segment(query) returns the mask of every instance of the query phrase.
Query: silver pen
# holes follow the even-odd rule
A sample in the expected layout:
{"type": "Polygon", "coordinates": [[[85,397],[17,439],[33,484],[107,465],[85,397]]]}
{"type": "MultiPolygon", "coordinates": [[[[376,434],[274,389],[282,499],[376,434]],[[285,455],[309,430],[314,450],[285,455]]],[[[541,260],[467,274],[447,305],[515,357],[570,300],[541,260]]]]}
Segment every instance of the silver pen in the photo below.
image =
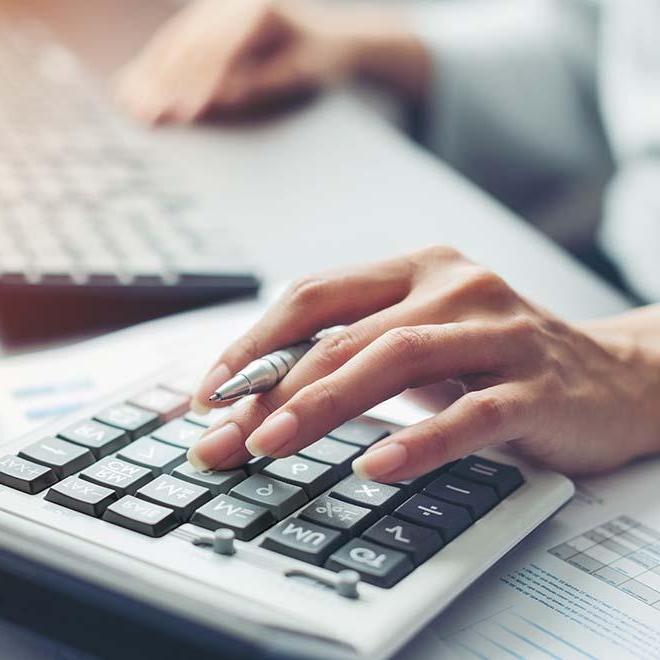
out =
{"type": "Polygon", "coordinates": [[[210,402],[223,401],[233,401],[248,395],[267,391],[275,387],[290,371],[301,358],[322,338],[344,329],[344,326],[337,326],[319,332],[309,340],[281,349],[252,361],[217,389],[209,398],[210,402]]]}

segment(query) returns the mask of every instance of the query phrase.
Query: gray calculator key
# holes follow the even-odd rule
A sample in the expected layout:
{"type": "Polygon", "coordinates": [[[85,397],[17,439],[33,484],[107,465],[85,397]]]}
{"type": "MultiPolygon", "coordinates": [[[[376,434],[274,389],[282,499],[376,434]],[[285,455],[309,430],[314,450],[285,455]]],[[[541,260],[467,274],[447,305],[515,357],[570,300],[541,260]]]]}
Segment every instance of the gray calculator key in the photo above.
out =
{"type": "Polygon", "coordinates": [[[124,430],[101,423],[92,419],[82,421],[70,426],[58,433],[58,437],[88,448],[94,455],[97,459],[108,455],[118,450],[130,441],[129,436],[124,430]]]}
{"type": "Polygon", "coordinates": [[[499,503],[500,499],[492,487],[468,481],[450,474],[444,474],[428,484],[424,489],[424,493],[443,500],[466,508],[474,520],[478,519],[499,503]]]}
{"type": "Polygon", "coordinates": [[[215,422],[219,421],[225,417],[227,417],[230,412],[230,408],[217,408],[209,411],[207,414],[201,415],[192,411],[188,411],[185,415],[185,419],[190,422],[198,425],[207,428],[214,424],[215,422]]]}
{"type": "Polygon", "coordinates": [[[201,471],[196,470],[189,462],[185,462],[175,468],[171,474],[178,478],[207,488],[213,496],[227,492],[247,477],[245,471],[241,469],[222,471],[207,470],[201,471]]]}
{"type": "Polygon", "coordinates": [[[352,536],[356,535],[376,519],[377,515],[374,510],[339,500],[326,495],[322,495],[314,500],[300,512],[299,517],[324,526],[333,528],[352,536]]]}
{"type": "Polygon", "coordinates": [[[198,485],[183,481],[172,476],[163,474],[137,491],[136,496],[173,509],[178,519],[183,522],[187,521],[195,510],[212,498],[208,489],[198,485]]]}
{"type": "Polygon", "coordinates": [[[251,459],[243,466],[249,475],[255,474],[260,472],[268,465],[274,460],[270,457],[264,456],[254,457],[251,459]]]}
{"type": "Polygon", "coordinates": [[[153,387],[134,396],[129,399],[128,403],[141,408],[157,413],[162,421],[167,421],[184,414],[188,410],[190,399],[188,395],[161,387],[153,387]]]}
{"type": "Polygon", "coordinates": [[[404,496],[403,491],[397,487],[372,481],[361,479],[354,475],[351,475],[337,484],[332,490],[330,494],[334,497],[362,506],[372,508],[382,508],[390,510],[400,502],[404,496]]]}
{"type": "Polygon", "coordinates": [[[300,507],[307,503],[308,499],[304,492],[300,487],[277,480],[262,474],[255,474],[240,483],[231,490],[230,494],[242,499],[262,506],[270,510],[277,520],[281,520],[300,507]]]}
{"type": "Polygon", "coordinates": [[[364,539],[353,539],[330,556],[325,565],[329,570],[338,571],[348,569],[357,571],[365,582],[384,588],[390,588],[414,569],[413,564],[407,554],[380,545],[364,539]]]}
{"type": "Polygon", "coordinates": [[[444,544],[440,534],[428,528],[420,526],[389,516],[385,516],[363,533],[363,538],[406,553],[411,556],[415,565],[419,565],[440,549],[444,544]]]}
{"type": "Polygon", "coordinates": [[[128,445],[117,454],[118,457],[125,460],[148,468],[155,474],[170,473],[176,466],[185,461],[185,457],[186,453],[184,449],[170,445],[148,438],[140,438],[140,439],[128,445]]]}
{"type": "Polygon", "coordinates": [[[118,405],[108,408],[97,414],[93,417],[98,421],[125,430],[131,439],[135,439],[151,432],[161,423],[156,413],[128,404],[118,404],[118,405]]]}
{"type": "Polygon", "coordinates": [[[341,442],[328,437],[324,437],[305,448],[300,451],[298,454],[307,458],[332,465],[336,467],[340,476],[346,476],[350,472],[352,460],[356,458],[362,451],[360,447],[341,442]]]}
{"type": "Polygon", "coordinates": [[[449,471],[452,475],[471,481],[489,486],[495,489],[501,498],[505,497],[518,488],[524,481],[521,472],[515,467],[488,460],[476,455],[471,455],[457,462],[449,471]]]}
{"type": "Polygon", "coordinates": [[[180,523],[171,509],[151,503],[130,495],[127,495],[108,507],[103,515],[103,520],[152,537],[160,537],[177,527],[180,523]]]}
{"type": "Polygon", "coordinates": [[[119,497],[129,494],[134,494],[136,490],[140,488],[153,479],[153,475],[150,469],[127,462],[115,457],[106,457],[81,472],[79,477],[115,491],[119,497]]]}
{"type": "Polygon", "coordinates": [[[442,535],[443,540],[447,543],[460,534],[472,524],[472,519],[468,511],[463,507],[452,504],[421,494],[414,495],[395,510],[394,516],[410,522],[435,529],[442,535]]]}
{"type": "Polygon", "coordinates": [[[311,498],[326,490],[340,478],[335,469],[331,466],[297,456],[291,456],[286,458],[276,459],[262,470],[261,473],[303,488],[311,498]]]}
{"type": "Polygon", "coordinates": [[[328,434],[331,437],[338,440],[363,447],[367,447],[388,436],[390,433],[388,429],[376,423],[356,420],[352,420],[347,422],[328,434]]]}
{"type": "Polygon", "coordinates": [[[37,464],[14,455],[7,455],[0,458],[0,484],[30,494],[36,494],[55,483],[58,479],[52,469],[43,465],[37,464]]]}
{"type": "Polygon", "coordinates": [[[51,487],[45,496],[46,500],[91,516],[100,517],[108,506],[118,498],[115,491],[92,483],[76,476],[72,476],[51,487]]]}
{"type": "Polygon", "coordinates": [[[88,449],[54,437],[48,437],[24,448],[18,453],[21,457],[46,466],[52,468],[58,479],[62,479],[94,463],[94,457],[88,449]]]}
{"type": "Polygon", "coordinates": [[[199,439],[205,428],[182,419],[174,419],[156,430],[152,433],[152,437],[162,442],[184,448],[188,449],[199,439]]]}
{"type": "Polygon", "coordinates": [[[338,531],[325,528],[310,522],[295,518],[291,518],[281,522],[270,530],[260,544],[264,548],[316,565],[321,565],[330,554],[341,545],[343,538],[338,531]]]}
{"type": "Polygon", "coordinates": [[[271,512],[263,507],[251,504],[226,494],[221,494],[204,505],[193,514],[190,522],[210,530],[214,531],[220,528],[228,528],[233,530],[239,540],[249,541],[276,522],[271,512]]]}

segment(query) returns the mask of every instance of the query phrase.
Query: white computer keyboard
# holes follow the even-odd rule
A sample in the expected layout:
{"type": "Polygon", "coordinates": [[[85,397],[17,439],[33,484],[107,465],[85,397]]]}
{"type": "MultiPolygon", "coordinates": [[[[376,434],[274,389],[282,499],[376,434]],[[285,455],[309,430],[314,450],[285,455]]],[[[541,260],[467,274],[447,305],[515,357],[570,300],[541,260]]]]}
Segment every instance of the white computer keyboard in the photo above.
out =
{"type": "Polygon", "coordinates": [[[168,371],[126,389],[113,398],[5,446],[0,464],[0,538],[15,551],[208,626],[263,639],[273,630],[290,632],[323,643],[323,656],[387,657],[488,568],[570,498],[574,485],[562,475],[531,467],[523,461],[492,449],[478,453],[416,480],[388,485],[360,480],[350,474],[350,461],[372,443],[396,429],[396,425],[365,416],[343,425],[294,457],[276,460],[254,459],[242,468],[226,472],[196,472],[185,461],[186,449],[221,412],[203,418],[187,411],[193,381],[180,372],[168,371]]]}

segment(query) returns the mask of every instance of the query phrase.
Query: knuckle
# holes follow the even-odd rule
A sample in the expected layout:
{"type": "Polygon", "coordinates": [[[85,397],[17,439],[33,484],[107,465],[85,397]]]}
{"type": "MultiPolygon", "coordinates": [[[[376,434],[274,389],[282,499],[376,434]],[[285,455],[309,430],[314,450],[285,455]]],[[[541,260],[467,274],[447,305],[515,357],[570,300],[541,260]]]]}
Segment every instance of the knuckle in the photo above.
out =
{"type": "Polygon", "coordinates": [[[290,288],[287,295],[287,299],[296,307],[304,309],[308,309],[318,304],[325,296],[328,286],[328,282],[325,278],[318,276],[305,276],[294,283],[290,288]]]}
{"type": "Polygon", "coordinates": [[[253,332],[248,332],[238,339],[235,348],[239,361],[247,362],[260,355],[259,343],[253,332]]]}
{"type": "Polygon", "coordinates": [[[324,417],[334,418],[340,413],[340,404],[341,398],[336,388],[329,380],[324,378],[317,381],[312,385],[302,391],[301,396],[303,400],[309,398],[309,405],[321,411],[324,417]]]}
{"type": "Polygon", "coordinates": [[[415,362],[422,358],[428,350],[429,342],[429,338],[428,333],[417,327],[400,327],[388,331],[384,334],[382,339],[387,351],[394,355],[395,359],[406,362],[415,362]]]}
{"type": "Polygon", "coordinates": [[[510,340],[518,344],[527,344],[535,337],[538,331],[538,325],[534,319],[527,315],[516,315],[507,322],[506,330],[510,340]]]}
{"type": "Polygon", "coordinates": [[[348,361],[357,351],[358,347],[356,341],[350,332],[346,331],[341,331],[330,335],[319,341],[315,348],[316,359],[324,366],[334,369],[348,361]]]}
{"type": "Polygon", "coordinates": [[[472,415],[476,415],[483,425],[494,431],[500,428],[505,420],[507,415],[506,405],[501,398],[487,391],[474,391],[463,396],[468,400],[472,415]]]}
{"type": "Polygon", "coordinates": [[[418,253],[422,260],[434,262],[441,261],[452,261],[464,259],[462,253],[452,246],[437,244],[425,248],[418,253]]]}
{"type": "Polygon", "coordinates": [[[496,301],[500,301],[504,298],[508,298],[510,290],[505,281],[497,274],[481,266],[476,266],[469,269],[463,282],[461,287],[463,295],[496,301]]]}

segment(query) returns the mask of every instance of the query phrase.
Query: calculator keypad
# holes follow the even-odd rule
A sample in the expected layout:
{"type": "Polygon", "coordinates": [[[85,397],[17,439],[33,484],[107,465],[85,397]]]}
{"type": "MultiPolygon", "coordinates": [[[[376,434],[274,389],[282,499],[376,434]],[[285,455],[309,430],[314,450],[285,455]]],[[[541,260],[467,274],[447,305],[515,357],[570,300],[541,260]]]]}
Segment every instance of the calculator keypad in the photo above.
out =
{"type": "Polygon", "coordinates": [[[390,485],[362,479],[350,473],[350,463],[367,448],[390,433],[386,426],[375,421],[351,420],[290,458],[253,458],[240,468],[226,471],[198,471],[185,460],[186,451],[200,436],[205,427],[227,414],[226,410],[212,411],[208,417],[186,411],[190,393],[163,384],[149,389],[61,431],[57,437],[47,437],[20,450],[19,455],[0,457],[0,484],[32,495],[47,489],[45,500],[151,537],[162,537],[186,521],[212,531],[222,528],[232,529],[240,541],[250,541],[263,534],[259,543],[262,548],[335,571],[346,569],[357,571],[365,582],[388,589],[477,521],[524,482],[519,469],[472,455],[418,478],[390,485]]]}

